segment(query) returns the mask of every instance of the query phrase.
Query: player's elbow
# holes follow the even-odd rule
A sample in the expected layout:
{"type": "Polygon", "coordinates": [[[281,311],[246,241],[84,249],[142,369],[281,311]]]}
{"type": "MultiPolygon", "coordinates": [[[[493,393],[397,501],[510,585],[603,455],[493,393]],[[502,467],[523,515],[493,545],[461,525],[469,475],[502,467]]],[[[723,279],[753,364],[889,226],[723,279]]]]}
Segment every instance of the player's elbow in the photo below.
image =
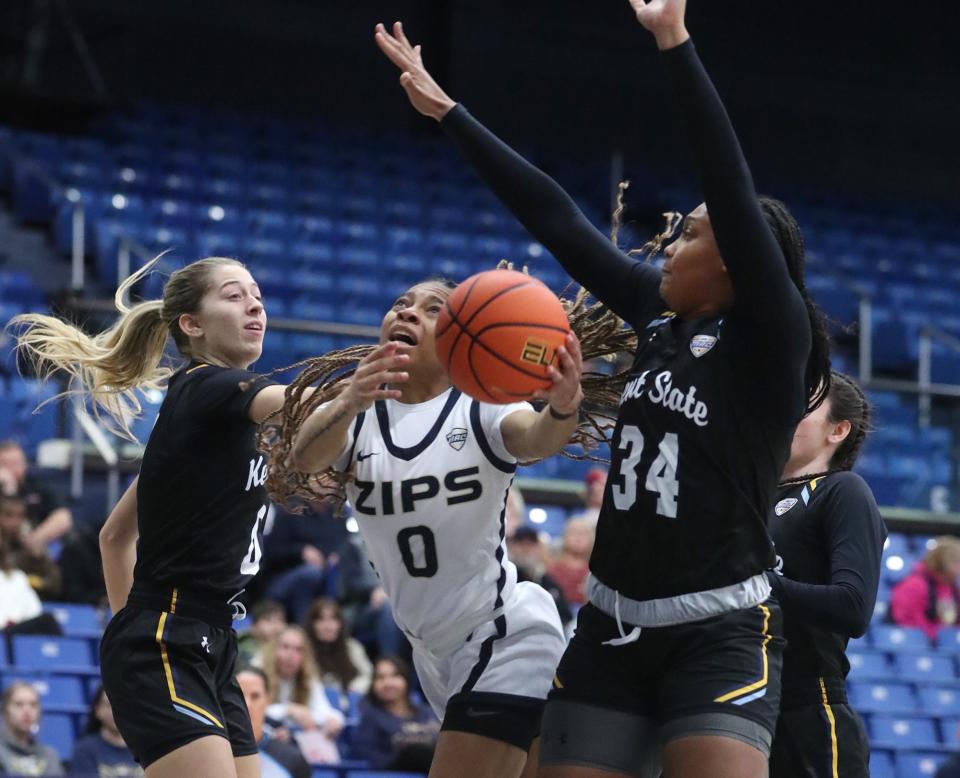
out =
{"type": "Polygon", "coordinates": [[[98,536],[99,546],[102,553],[116,547],[122,543],[121,534],[115,525],[112,525],[108,520],[101,529],[98,536]]]}
{"type": "Polygon", "coordinates": [[[853,618],[848,626],[847,634],[852,639],[862,638],[867,632],[871,619],[872,614],[866,614],[860,613],[853,618]]]}
{"type": "Polygon", "coordinates": [[[866,602],[859,591],[849,586],[842,586],[841,588],[846,594],[846,606],[844,610],[844,632],[851,638],[860,638],[867,632],[872,616],[873,604],[866,602]]]}

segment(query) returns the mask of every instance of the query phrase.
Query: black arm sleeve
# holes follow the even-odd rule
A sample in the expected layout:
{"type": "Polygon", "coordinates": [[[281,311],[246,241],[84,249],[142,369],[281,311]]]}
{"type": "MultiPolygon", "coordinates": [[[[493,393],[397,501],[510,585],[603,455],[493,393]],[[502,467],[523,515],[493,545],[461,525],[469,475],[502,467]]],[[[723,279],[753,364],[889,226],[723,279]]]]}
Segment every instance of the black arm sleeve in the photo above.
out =
{"type": "Polygon", "coordinates": [[[702,189],[716,241],[733,286],[735,298],[732,317],[744,320],[753,343],[775,350],[780,360],[795,354],[804,365],[810,348],[810,328],[804,302],[789,274],[783,253],[760,208],[752,177],[727,113],[692,44],[688,42],[663,53],[700,174],[702,189]]]}
{"type": "Polygon", "coordinates": [[[619,316],[637,329],[666,308],[659,295],[660,274],[655,268],[629,257],[613,245],[609,238],[594,227],[567,194],[555,181],[515,152],[475,119],[459,103],[442,119],[441,126],[494,193],[533,236],[547,248],[574,279],[619,316]]]}
{"type": "Polygon", "coordinates": [[[851,637],[861,637],[866,631],[874,610],[880,577],[882,549],[887,534],[874,498],[867,485],[859,476],[848,474],[830,485],[830,492],[823,498],[827,501],[820,509],[826,541],[830,551],[830,583],[826,585],[800,583],[774,574],[769,575],[776,596],[787,619],[798,619],[810,625],[851,637]]]}

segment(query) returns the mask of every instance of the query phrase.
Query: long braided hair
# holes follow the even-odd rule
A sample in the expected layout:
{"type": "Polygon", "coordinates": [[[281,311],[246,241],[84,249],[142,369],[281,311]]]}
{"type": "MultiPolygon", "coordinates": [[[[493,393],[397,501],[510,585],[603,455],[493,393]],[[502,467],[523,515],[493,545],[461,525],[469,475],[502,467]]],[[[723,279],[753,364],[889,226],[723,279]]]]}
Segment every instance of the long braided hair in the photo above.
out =
{"type": "MultiPolygon", "coordinates": [[[[292,467],[292,451],[296,435],[303,423],[319,406],[336,398],[343,390],[356,369],[356,364],[377,346],[371,345],[351,347],[297,363],[281,370],[303,368],[302,372],[287,386],[283,407],[261,425],[258,446],[267,455],[269,464],[266,486],[272,500],[297,513],[311,502],[326,499],[342,504],[344,497],[343,487],[351,476],[331,469],[318,473],[302,473],[292,467]]],[[[594,451],[608,441],[615,422],[615,412],[629,372],[629,367],[609,373],[585,371],[580,378],[584,397],[580,413],[580,422],[568,444],[580,447],[580,451],[562,450],[567,458],[603,461],[594,451]]],[[[637,343],[636,333],[612,312],[580,288],[572,298],[560,297],[571,328],[579,340],[584,362],[597,358],[612,361],[622,353],[634,353],[637,343]]],[[[513,269],[512,263],[504,261],[497,267],[513,269]]]]}
{"type": "Polygon", "coordinates": [[[767,222],[785,257],[789,273],[804,301],[810,322],[811,332],[811,349],[805,374],[808,399],[808,412],[817,408],[830,393],[831,380],[830,343],[824,316],[810,296],[805,283],[805,247],[800,227],[782,201],[768,197],[759,197],[759,204],[767,222]]]}

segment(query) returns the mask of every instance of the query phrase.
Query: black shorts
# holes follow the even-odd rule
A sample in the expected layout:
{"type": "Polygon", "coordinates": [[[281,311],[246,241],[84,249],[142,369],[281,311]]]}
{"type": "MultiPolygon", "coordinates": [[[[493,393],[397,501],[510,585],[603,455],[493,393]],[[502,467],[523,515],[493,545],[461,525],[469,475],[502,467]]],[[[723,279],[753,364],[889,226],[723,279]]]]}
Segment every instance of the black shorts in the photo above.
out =
{"type": "Polygon", "coordinates": [[[190,608],[181,606],[165,611],[142,608],[129,603],[110,620],[101,642],[101,666],[104,688],[112,706],[118,729],[137,760],[144,768],[168,753],[201,737],[218,735],[229,739],[234,757],[256,754],[258,750],[242,692],[236,679],[237,641],[229,622],[215,625],[185,614],[190,608]]]}
{"type": "Polygon", "coordinates": [[[769,762],[770,778],[869,778],[869,746],[863,724],[858,715],[846,704],[823,703],[781,711],[769,762]]]}
{"type": "Polygon", "coordinates": [[[451,730],[479,735],[510,744],[524,751],[529,751],[531,744],[539,735],[545,700],[504,694],[475,692],[453,695],[447,703],[441,731],[451,730]]]}
{"type": "MultiPolygon", "coordinates": [[[[621,645],[605,645],[606,641],[622,636],[615,620],[590,604],[580,610],[575,634],[561,660],[547,706],[544,721],[543,743],[554,740],[551,725],[551,708],[555,703],[570,702],[585,710],[607,709],[653,725],[662,740],[698,733],[719,723],[715,734],[724,734],[722,722],[730,716],[750,720],[731,729],[731,737],[758,731],[764,733],[760,739],[768,742],[775,730],[778,713],[783,646],[782,619],[779,607],[772,599],[765,604],[692,623],[658,628],[643,628],[635,641],[621,645]],[[683,732],[688,721],[696,732],[683,732]]],[[[740,738],[755,744],[758,738],[744,736],[740,738]]]]}

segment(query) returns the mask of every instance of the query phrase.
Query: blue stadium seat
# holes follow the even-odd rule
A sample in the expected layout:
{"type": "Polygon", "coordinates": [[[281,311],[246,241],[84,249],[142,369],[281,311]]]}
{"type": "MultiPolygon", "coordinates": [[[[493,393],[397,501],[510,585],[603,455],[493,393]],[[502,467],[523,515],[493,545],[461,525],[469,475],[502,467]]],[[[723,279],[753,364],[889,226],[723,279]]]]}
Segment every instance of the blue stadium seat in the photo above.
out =
{"type": "Polygon", "coordinates": [[[38,739],[41,743],[53,747],[62,759],[67,761],[72,759],[75,736],[75,731],[71,716],[60,713],[45,714],[40,719],[38,739]]]}
{"type": "Polygon", "coordinates": [[[932,654],[898,654],[893,657],[893,665],[901,680],[916,682],[947,682],[955,680],[956,668],[952,657],[932,654]]]}
{"type": "Polygon", "coordinates": [[[44,611],[52,613],[61,627],[64,635],[68,637],[91,638],[99,638],[102,634],[104,625],[101,620],[99,612],[94,606],[88,605],[68,603],[44,602],[44,611]]]}
{"type": "Polygon", "coordinates": [[[892,669],[885,653],[879,651],[859,650],[848,650],[847,655],[850,665],[849,679],[857,681],[872,680],[888,680],[893,678],[892,669]]]}
{"type": "Polygon", "coordinates": [[[939,629],[935,642],[936,648],[942,652],[948,654],[956,654],[960,655],[960,627],[954,626],[946,626],[939,629]]]}
{"type": "Polygon", "coordinates": [[[3,676],[2,686],[4,690],[17,681],[25,681],[29,683],[37,690],[41,703],[41,708],[45,713],[52,712],[76,714],[83,714],[87,712],[88,705],[84,688],[79,677],[51,675],[36,676],[6,673],[3,676]]]}
{"type": "Polygon", "coordinates": [[[928,776],[935,776],[939,766],[948,758],[948,754],[940,752],[924,752],[898,751],[895,758],[896,772],[897,778],[924,778],[928,776]]]}
{"type": "MultiPolygon", "coordinates": [[[[948,716],[960,717],[960,689],[934,686],[919,686],[917,690],[921,709],[925,712],[943,717],[948,716]]],[[[945,742],[949,742],[952,736],[948,737],[947,733],[943,733],[945,742]]]]}
{"type": "Polygon", "coordinates": [[[13,665],[19,670],[26,670],[46,672],[62,672],[97,673],[88,641],[78,638],[67,638],[30,635],[14,635],[13,640],[13,665]]]}
{"type": "Polygon", "coordinates": [[[940,741],[937,726],[932,718],[914,716],[910,717],[874,714],[870,720],[871,743],[878,747],[888,747],[898,749],[937,747],[940,741]]]}
{"type": "Polygon", "coordinates": [[[872,644],[876,649],[890,651],[923,651],[930,648],[930,644],[925,634],[918,628],[906,627],[884,624],[875,624],[870,626],[870,630],[872,644]]]}
{"type": "Polygon", "coordinates": [[[869,769],[871,778],[898,778],[895,767],[893,758],[890,752],[885,750],[872,750],[870,754],[869,769]]]}
{"type": "Polygon", "coordinates": [[[851,704],[857,711],[868,712],[906,713],[915,711],[917,707],[913,687],[905,683],[851,682],[848,686],[848,691],[851,704]]]}

